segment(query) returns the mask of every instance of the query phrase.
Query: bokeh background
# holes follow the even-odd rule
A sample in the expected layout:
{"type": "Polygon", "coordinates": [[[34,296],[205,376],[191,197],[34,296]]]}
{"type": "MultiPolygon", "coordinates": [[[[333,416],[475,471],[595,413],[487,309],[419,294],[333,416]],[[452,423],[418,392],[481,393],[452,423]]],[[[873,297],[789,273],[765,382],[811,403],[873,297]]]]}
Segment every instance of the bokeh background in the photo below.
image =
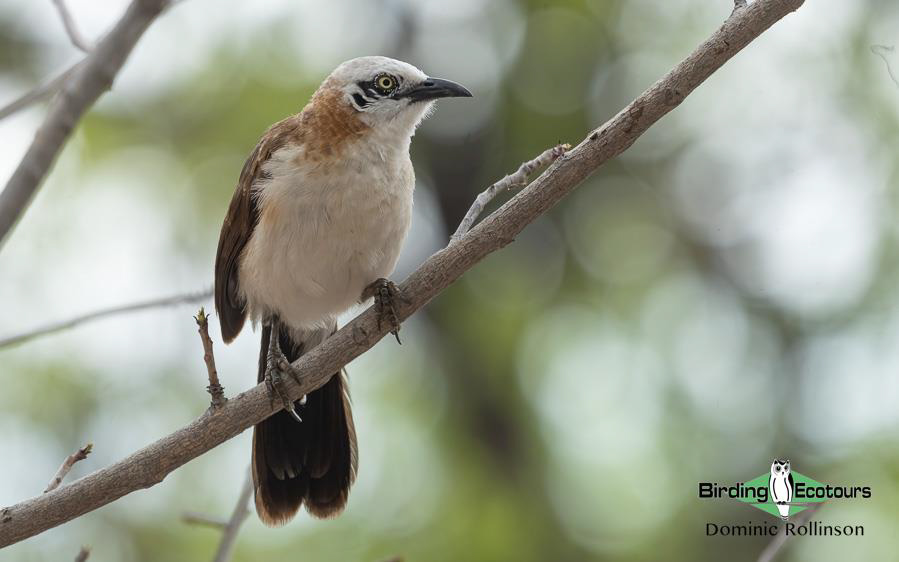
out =
{"type": "MultiPolygon", "coordinates": [[[[899,43],[899,4],[884,0],[816,0],[775,26],[714,76],[678,108],[507,248],[490,257],[403,326],[404,346],[387,339],[349,366],[360,445],[360,473],[345,514],[335,521],[315,521],[303,514],[284,529],[265,529],[253,515],[243,527],[234,560],[377,561],[400,555],[409,560],[554,560],[755,559],[768,538],[706,538],[705,522],[744,523],[769,517],[735,501],[697,499],[699,480],[731,484],[766,472],[773,457],[790,457],[794,469],[825,483],[871,485],[872,499],[829,502],[817,515],[824,524],[864,524],[864,538],[795,539],[782,551],[784,560],[889,559],[899,550],[899,236],[897,231],[899,111],[899,56],[886,48],[899,43]]],[[[269,124],[299,110],[322,78],[342,60],[365,54],[390,55],[469,86],[476,98],[444,101],[412,142],[418,178],[415,219],[396,277],[400,280],[447,240],[477,192],[551,144],[578,141],[685,56],[720,24],[733,7],[729,0],[525,0],[181,1],[151,26],[114,86],[82,122],[25,217],[0,251],[0,337],[97,308],[209,287],[219,227],[244,159],[269,124]]],[[[205,373],[191,305],[115,317],[0,351],[0,506],[40,493],[64,457],[90,440],[96,448],[69,478],[102,468],[188,422],[207,408],[205,373]]],[[[0,553],[0,560],[72,560],[82,544],[92,545],[91,561],[210,560],[220,534],[179,520],[186,509],[225,517],[231,511],[249,462],[249,431],[152,487],[0,553]]],[[[0,103],[5,103],[78,59],[49,0],[1,0],[0,5],[0,103]]],[[[229,395],[254,384],[257,335],[246,331],[233,346],[215,345],[220,375],[229,395]]],[[[9,177],[46,111],[37,105],[0,122],[0,177],[9,177]]],[[[97,38],[121,15],[126,1],[70,0],[70,7],[85,36],[97,38]]]]}

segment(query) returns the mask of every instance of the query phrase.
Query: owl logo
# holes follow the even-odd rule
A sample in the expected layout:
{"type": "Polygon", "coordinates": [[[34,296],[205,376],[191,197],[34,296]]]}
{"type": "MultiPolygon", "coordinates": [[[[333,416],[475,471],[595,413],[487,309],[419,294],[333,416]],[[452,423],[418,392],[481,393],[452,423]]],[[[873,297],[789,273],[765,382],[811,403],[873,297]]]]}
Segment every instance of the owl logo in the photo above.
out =
{"type": "Polygon", "coordinates": [[[775,458],[771,466],[769,481],[769,488],[771,500],[776,504],[782,519],[787,520],[789,516],[790,504],[792,500],[794,491],[794,483],[791,471],[789,460],[782,461],[775,458]]]}

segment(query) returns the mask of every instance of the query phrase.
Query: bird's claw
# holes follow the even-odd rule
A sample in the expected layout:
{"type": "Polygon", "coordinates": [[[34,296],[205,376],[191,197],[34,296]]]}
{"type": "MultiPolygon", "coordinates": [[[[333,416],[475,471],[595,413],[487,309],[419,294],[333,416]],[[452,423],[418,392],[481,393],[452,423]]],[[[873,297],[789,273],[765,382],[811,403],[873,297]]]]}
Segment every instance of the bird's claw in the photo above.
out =
{"type": "MultiPolygon", "coordinates": [[[[298,422],[302,422],[302,419],[296,410],[295,403],[289,399],[285,387],[284,389],[283,373],[286,372],[295,378],[293,371],[280,349],[269,348],[265,378],[266,384],[269,391],[270,403],[274,407],[276,397],[280,401],[283,409],[290,413],[293,418],[298,422]]],[[[305,403],[305,395],[300,401],[301,406],[305,403]]]]}
{"type": "Polygon", "coordinates": [[[384,278],[379,278],[367,287],[363,293],[363,298],[365,299],[373,297],[377,314],[379,331],[385,321],[391,328],[390,332],[394,335],[398,344],[402,344],[399,334],[400,324],[396,309],[396,301],[406,302],[398,286],[393,282],[384,278]]]}

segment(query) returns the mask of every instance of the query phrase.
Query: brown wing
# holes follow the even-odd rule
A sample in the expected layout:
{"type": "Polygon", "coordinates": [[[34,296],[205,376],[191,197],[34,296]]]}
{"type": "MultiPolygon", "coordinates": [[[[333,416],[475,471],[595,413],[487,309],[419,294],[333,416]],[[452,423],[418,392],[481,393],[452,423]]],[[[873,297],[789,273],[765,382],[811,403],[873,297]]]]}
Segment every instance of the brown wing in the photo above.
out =
{"type": "Polygon", "coordinates": [[[245,163],[221,230],[215,265],[215,280],[214,297],[223,339],[227,343],[233,341],[243,327],[246,317],[246,307],[240,295],[238,274],[240,261],[243,250],[250,238],[258,218],[258,210],[253,188],[257,181],[265,177],[262,166],[276,150],[292,140],[299,140],[300,115],[294,115],[272,126],[261,139],[245,163]]]}

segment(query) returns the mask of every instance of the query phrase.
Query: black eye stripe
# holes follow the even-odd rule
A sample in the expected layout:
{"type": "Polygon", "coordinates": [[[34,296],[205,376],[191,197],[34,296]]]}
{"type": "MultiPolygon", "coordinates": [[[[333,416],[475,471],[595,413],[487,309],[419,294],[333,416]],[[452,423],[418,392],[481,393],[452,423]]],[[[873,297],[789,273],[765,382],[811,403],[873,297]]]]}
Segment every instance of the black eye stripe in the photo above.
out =
{"type": "MultiPolygon", "coordinates": [[[[364,100],[368,103],[372,102],[384,97],[388,97],[397,91],[402,83],[401,78],[388,74],[379,74],[371,80],[357,82],[357,84],[364,94],[364,100]],[[392,83],[390,88],[386,89],[379,86],[379,82],[385,78],[391,79],[392,83]]],[[[352,94],[358,105],[363,105],[356,96],[360,94],[352,94]]]]}
{"type": "Polygon", "coordinates": [[[369,103],[363,96],[358,93],[353,93],[352,97],[359,108],[365,108],[369,103]]]}

